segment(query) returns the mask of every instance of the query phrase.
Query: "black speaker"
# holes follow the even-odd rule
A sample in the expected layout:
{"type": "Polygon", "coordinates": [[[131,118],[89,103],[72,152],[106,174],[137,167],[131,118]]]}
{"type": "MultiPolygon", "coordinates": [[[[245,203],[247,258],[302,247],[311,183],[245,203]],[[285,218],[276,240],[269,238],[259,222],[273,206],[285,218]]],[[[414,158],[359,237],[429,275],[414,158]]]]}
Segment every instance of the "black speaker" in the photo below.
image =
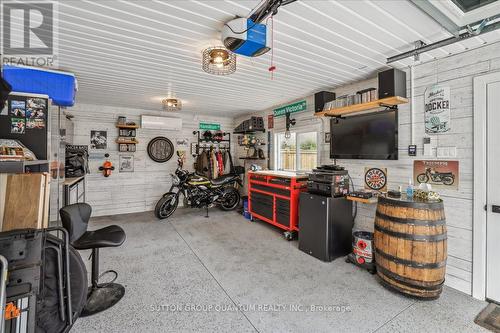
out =
{"type": "Polygon", "coordinates": [[[0,76],[0,111],[2,111],[5,106],[7,100],[10,92],[12,91],[12,89],[11,85],[0,76]]]}
{"type": "Polygon", "coordinates": [[[406,87],[406,73],[403,71],[394,68],[378,73],[378,85],[379,99],[390,97],[398,96],[407,98],[406,87]]]}
{"type": "Polygon", "coordinates": [[[323,111],[324,105],[329,102],[333,101],[336,97],[335,93],[326,91],[322,91],[317,93],[314,95],[314,100],[315,104],[314,109],[315,113],[323,111]]]}

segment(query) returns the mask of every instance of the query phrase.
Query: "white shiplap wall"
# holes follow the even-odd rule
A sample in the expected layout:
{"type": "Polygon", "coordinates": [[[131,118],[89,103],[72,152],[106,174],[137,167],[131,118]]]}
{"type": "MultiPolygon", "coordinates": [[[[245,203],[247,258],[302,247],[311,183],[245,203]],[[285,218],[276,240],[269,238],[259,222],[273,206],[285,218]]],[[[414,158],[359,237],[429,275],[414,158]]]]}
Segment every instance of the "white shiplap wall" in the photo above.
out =
{"type": "MultiPolygon", "coordinates": [[[[171,182],[170,175],[177,166],[177,159],[175,153],[172,159],[165,163],[156,163],[149,158],[146,151],[147,143],[156,136],[164,136],[170,139],[175,146],[175,138],[187,138],[192,142],[196,142],[196,137],[191,133],[197,129],[200,121],[220,123],[223,131],[233,130],[233,122],[231,118],[175,113],[127,108],[82,104],[77,104],[74,108],[68,109],[67,113],[74,115],[74,129],[73,144],[80,145],[90,145],[90,130],[107,130],[108,140],[107,150],[90,150],[91,155],[109,153],[115,169],[110,177],[105,178],[98,169],[104,162],[104,158],[90,159],[89,164],[91,173],[86,177],[87,185],[86,200],[93,208],[93,216],[111,215],[136,212],[151,211],[159,198],[169,189],[171,182]],[[181,117],[183,121],[182,129],[178,131],[169,131],[138,128],[137,133],[137,138],[139,142],[136,153],[122,153],[118,151],[118,144],[114,143],[118,135],[118,130],[115,126],[118,116],[126,116],[128,121],[133,121],[140,124],[140,115],[181,117]],[[119,155],[134,155],[134,172],[120,173],[118,169],[119,155]]],[[[193,171],[193,159],[188,150],[186,168],[193,171]]]]}
{"type": "MultiPolygon", "coordinates": [[[[396,188],[401,184],[404,189],[413,173],[413,159],[430,159],[423,156],[424,120],[424,92],[427,87],[437,82],[451,87],[451,98],[452,130],[447,134],[436,136],[437,146],[457,146],[457,159],[460,163],[460,185],[457,191],[448,190],[440,191],[445,203],[448,231],[448,258],[446,284],[471,295],[472,277],[472,231],[473,189],[473,77],[487,73],[500,70],[500,43],[495,43],[470,51],[415,66],[415,142],[418,146],[418,154],[416,158],[407,156],[407,148],[410,143],[410,104],[402,105],[399,112],[399,161],[340,160],[336,162],[346,167],[353,178],[356,188],[363,188],[364,166],[384,167],[388,169],[389,188],[396,188]]],[[[329,131],[329,122],[324,119],[316,119],[313,115],[313,97],[307,96],[308,111],[293,116],[297,119],[297,129],[312,129],[323,128],[329,131]]],[[[355,225],[355,229],[373,230],[375,206],[369,205],[359,205],[358,214],[355,225]]],[[[337,95],[355,92],[363,88],[377,86],[376,78],[335,89],[337,95]]],[[[330,164],[328,144],[324,144],[324,130],[320,130],[319,137],[322,143],[319,151],[321,164],[330,164]]],[[[284,127],[284,117],[275,119],[275,131],[282,131],[284,127]]],[[[263,116],[267,123],[267,115],[272,113],[272,108],[256,114],[263,116]]],[[[248,117],[239,117],[235,123],[248,117]]]]}

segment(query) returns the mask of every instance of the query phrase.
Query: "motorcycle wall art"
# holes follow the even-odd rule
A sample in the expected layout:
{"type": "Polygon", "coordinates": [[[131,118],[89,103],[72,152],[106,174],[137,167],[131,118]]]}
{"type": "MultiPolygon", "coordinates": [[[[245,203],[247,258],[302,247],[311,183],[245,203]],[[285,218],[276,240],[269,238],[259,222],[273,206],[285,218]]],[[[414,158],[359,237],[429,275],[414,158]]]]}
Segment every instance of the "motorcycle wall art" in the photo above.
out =
{"type": "Polygon", "coordinates": [[[440,188],[445,189],[458,190],[459,184],[459,161],[430,160],[414,160],[414,184],[418,185],[422,183],[431,184],[433,188],[440,188]]]}

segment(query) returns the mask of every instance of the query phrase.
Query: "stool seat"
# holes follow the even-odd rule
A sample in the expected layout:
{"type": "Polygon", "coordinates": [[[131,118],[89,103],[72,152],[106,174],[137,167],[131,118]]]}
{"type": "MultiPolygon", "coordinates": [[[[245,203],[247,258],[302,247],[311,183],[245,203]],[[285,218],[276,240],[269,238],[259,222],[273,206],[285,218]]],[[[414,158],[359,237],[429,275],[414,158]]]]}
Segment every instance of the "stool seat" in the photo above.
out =
{"type": "Polygon", "coordinates": [[[79,238],[72,243],[73,247],[79,250],[98,248],[113,247],[117,247],[123,244],[126,238],[126,234],[122,228],[116,225],[112,225],[103,228],[91,231],[87,231],[79,238]]]}
{"type": "Polygon", "coordinates": [[[105,310],[115,305],[125,295],[125,289],[121,284],[113,283],[118,276],[117,271],[109,270],[104,273],[115,273],[115,279],[111,282],[99,284],[99,254],[100,248],[113,247],[117,247],[123,244],[126,238],[125,232],[121,227],[114,225],[91,231],[87,230],[92,210],[91,206],[85,203],[78,203],[66,206],[60,209],[61,220],[64,227],[68,232],[71,245],[78,250],[92,249],[92,271],[91,273],[92,285],[89,289],[87,297],[87,302],[80,316],[89,316],[105,310]]]}

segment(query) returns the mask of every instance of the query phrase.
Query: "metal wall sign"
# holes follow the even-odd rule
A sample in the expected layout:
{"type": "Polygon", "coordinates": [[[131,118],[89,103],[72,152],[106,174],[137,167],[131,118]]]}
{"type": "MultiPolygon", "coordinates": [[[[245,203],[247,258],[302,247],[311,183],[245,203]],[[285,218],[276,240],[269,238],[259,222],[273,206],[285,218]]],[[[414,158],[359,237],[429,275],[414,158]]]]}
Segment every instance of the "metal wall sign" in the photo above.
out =
{"type": "Polygon", "coordinates": [[[147,148],[147,152],[150,158],[154,161],[159,163],[163,163],[168,161],[173,155],[174,151],[174,147],[172,143],[168,138],[164,137],[154,137],[148,144],[147,148]]]}
{"type": "Polygon", "coordinates": [[[430,184],[434,187],[443,189],[458,190],[459,188],[459,162],[450,160],[414,160],[414,184],[417,186],[422,183],[430,184]]]}
{"type": "Polygon", "coordinates": [[[307,109],[306,99],[301,101],[297,102],[278,108],[273,110],[273,114],[275,117],[284,115],[288,113],[292,113],[304,111],[307,109]]]}
{"type": "Polygon", "coordinates": [[[427,134],[436,134],[448,132],[451,128],[450,119],[451,121],[450,102],[450,87],[445,87],[437,85],[434,85],[426,89],[424,98],[425,110],[425,130],[427,134]]]}
{"type": "Polygon", "coordinates": [[[365,183],[365,189],[370,190],[380,191],[382,192],[386,191],[387,187],[387,168],[373,168],[365,167],[365,177],[364,175],[365,183]]]}
{"type": "Polygon", "coordinates": [[[199,129],[202,130],[220,130],[221,126],[220,124],[216,123],[212,123],[200,122],[199,125],[199,129]]]}

